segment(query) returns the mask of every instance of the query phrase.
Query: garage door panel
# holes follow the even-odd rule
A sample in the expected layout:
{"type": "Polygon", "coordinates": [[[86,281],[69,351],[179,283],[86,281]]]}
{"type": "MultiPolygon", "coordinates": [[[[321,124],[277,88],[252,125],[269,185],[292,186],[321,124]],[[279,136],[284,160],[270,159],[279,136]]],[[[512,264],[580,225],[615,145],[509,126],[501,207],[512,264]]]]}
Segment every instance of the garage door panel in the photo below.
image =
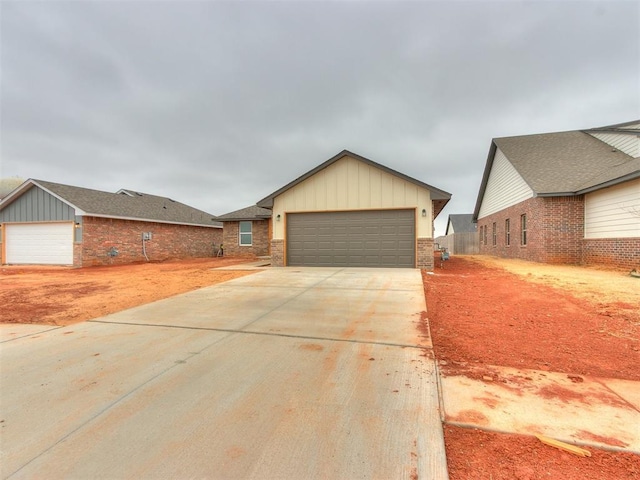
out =
{"type": "Polygon", "coordinates": [[[310,213],[292,213],[287,216],[287,265],[332,266],[356,266],[415,267],[415,212],[411,210],[392,210],[387,211],[318,212],[310,213]]]}
{"type": "Polygon", "coordinates": [[[34,223],[32,224],[7,224],[5,232],[6,237],[5,242],[6,264],[35,264],[58,265],[73,265],[73,241],[74,231],[72,223],[34,223]]]}

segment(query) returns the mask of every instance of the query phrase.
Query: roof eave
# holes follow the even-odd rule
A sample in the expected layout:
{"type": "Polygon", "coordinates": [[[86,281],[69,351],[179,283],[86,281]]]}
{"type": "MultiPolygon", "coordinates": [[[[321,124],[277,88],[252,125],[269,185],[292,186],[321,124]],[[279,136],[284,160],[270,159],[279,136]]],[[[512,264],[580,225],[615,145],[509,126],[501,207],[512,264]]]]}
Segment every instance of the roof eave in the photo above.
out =
{"type": "Polygon", "coordinates": [[[635,179],[640,178],[640,171],[636,171],[629,174],[592,186],[586,188],[578,191],[577,194],[585,194],[589,193],[605,188],[617,185],[635,179]]]}
{"type": "Polygon", "coordinates": [[[477,222],[479,212],[484,194],[487,186],[488,180],[495,157],[495,154],[497,150],[497,146],[494,139],[492,139],[485,166],[481,183],[472,218],[474,222],[477,222]]]}
{"type": "Polygon", "coordinates": [[[24,183],[19,186],[3,199],[0,202],[0,209],[2,209],[14,201],[31,188],[35,186],[43,190],[55,198],[73,208],[76,216],[86,213],[82,209],[38,182],[38,180],[32,179],[27,179],[24,183]]]}
{"type": "Polygon", "coordinates": [[[432,199],[433,211],[433,216],[434,220],[444,209],[450,200],[451,199],[432,199]],[[437,207],[440,206],[440,208],[437,207]]]}
{"type": "Polygon", "coordinates": [[[238,217],[222,218],[218,218],[217,222],[218,221],[223,223],[226,222],[250,221],[257,221],[268,220],[272,217],[270,216],[255,216],[253,217],[238,217]]]}
{"type": "Polygon", "coordinates": [[[623,128],[636,124],[640,124],[640,119],[631,121],[612,125],[587,129],[582,131],[588,133],[596,133],[613,132],[616,133],[638,133],[638,129],[633,129],[623,128]]]}
{"type": "MultiPolygon", "coordinates": [[[[184,222],[165,220],[147,218],[143,218],[123,216],[100,214],[93,213],[87,212],[82,213],[76,216],[82,216],[113,219],[154,223],[177,225],[193,226],[213,228],[222,228],[222,225],[215,225],[198,223],[190,222],[184,222]]],[[[214,220],[218,222],[221,222],[221,220],[214,220]]]]}
{"type": "Polygon", "coordinates": [[[8,194],[4,198],[0,200],[0,209],[7,205],[11,203],[17,198],[25,191],[29,189],[30,187],[35,185],[35,183],[32,179],[28,179],[19,185],[15,188],[8,194]]]}
{"type": "Polygon", "coordinates": [[[636,171],[604,182],[571,192],[538,192],[535,196],[548,198],[551,197],[572,196],[576,196],[585,194],[626,182],[640,177],[640,171],[636,171]]]}
{"type": "Polygon", "coordinates": [[[450,200],[451,194],[408,176],[383,165],[377,163],[367,158],[349,151],[345,149],[336,155],[304,174],[294,180],[256,203],[257,206],[265,208],[273,208],[274,198],[285,192],[329,166],[345,156],[349,156],[375,167],[409,182],[417,185],[430,191],[432,199],[439,200],[450,200]]]}

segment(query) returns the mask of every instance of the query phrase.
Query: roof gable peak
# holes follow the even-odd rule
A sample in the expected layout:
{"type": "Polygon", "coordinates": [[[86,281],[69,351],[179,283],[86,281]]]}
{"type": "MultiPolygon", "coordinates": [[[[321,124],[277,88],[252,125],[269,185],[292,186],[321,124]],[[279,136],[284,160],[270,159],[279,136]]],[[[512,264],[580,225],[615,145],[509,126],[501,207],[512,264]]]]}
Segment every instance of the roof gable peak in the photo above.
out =
{"type": "Polygon", "coordinates": [[[294,180],[256,203],[259,207],[272,208],[274,199],[276,197],[297,185],[313,175],[335,163],[345,157],[350,157],[379,169],[404,180],[417,185],[430,191],[433,200],[450,200],[451,194],[408,176],[346,149],[345,149],[334,156],[294,180]]]}

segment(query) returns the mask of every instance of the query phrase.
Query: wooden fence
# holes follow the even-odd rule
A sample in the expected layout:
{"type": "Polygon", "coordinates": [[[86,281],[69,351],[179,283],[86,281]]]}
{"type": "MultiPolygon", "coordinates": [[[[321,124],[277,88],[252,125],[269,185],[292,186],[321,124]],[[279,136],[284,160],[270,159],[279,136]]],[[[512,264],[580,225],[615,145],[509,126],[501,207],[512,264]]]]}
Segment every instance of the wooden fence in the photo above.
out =
{"type": "Polygon", "coordinates": [[[479,236],[477,232],[465,232],[461,233],[456,233],[444,236],[437,237],[435,240],[435,248],[447,248],[447,249],[451,255],[479,254],[479,236]]]}

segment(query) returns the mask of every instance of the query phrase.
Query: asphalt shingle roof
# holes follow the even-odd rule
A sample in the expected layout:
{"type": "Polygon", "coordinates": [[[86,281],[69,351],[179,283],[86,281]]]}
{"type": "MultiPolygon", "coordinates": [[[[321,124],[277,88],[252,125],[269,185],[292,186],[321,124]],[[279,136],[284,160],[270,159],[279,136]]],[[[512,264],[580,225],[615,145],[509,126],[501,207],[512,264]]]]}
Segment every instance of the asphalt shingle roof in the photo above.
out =
{"type": "Polygon", "coordinates": [[[502,151],[513,166],[536,194],[574,193],[579,191],[616,178],[611,170],[633,161],[632,157],[582,131],[565,132],[502,138],[494,139],[495,145],[502,151]]]}
{"type": "Polygon", "coordinates": [[[206,226],[222,226],[215,219],[213,215],[168,198],[124,189],[120,190],[118,194],[38,180],[32,180],[27,181],[48,191],[81,211],[76,213],[88,216],[94,216],[143,220],[164,223],[197,225],[206,226]]]}
{"type": "Polygon", "coordinates": [[[577,195],[586,193],[640,177],[640,158],[635,158],[600,140],[589,133],[610,133],[640,136],[640,129],[636,128],[640,120],[587,130],[498,138],[492,140],[473,216],[477,219],[496,151],[499,148],[516,170],[537,196],[554,196],[577,195]]]}
{"type": "Polygon", "coordinates": [[[235,221],[258,220],[268,219],[272,216],[272,212],[270,209],[264,208],[257,206],[251,206],[238,210],[216,217],[218,221],[235,221]]]}
{"type": "Polygon", "coordinates": [[[449,221],[447,225],[447,230],[446,234],[448,234],[449,222],[453,228],[453,233],[476,232],[477,230],[477,225],[473,221],[473,214],[449,214],[449,221]]]}

